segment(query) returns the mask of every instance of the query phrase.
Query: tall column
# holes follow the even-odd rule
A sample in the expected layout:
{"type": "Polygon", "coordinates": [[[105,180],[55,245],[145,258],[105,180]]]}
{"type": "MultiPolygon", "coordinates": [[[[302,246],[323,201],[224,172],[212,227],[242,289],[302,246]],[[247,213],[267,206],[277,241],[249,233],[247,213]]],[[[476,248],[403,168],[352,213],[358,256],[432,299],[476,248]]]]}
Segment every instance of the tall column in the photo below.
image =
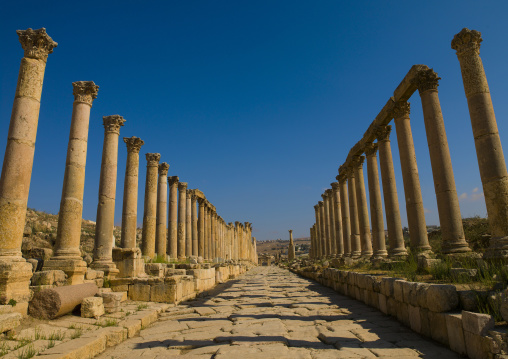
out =
{"type": "Polygon", "coordinates": [[[371,233],[367,203],[365,185],[363,170],[363,163],[366,157],[362,156],[358,156],[354,162],[356,194],[357,204],[358,218],[360,234],[361,250],[361,256],[364,258],[370,258],[372,255],[372,244],[371,233]]]}
{"type": "Polygon", "coordinates": [[[481,32],[464,28],[461,32],[454,36],[451,46],[456,51],[460,64],[465,92],[467,99],[481,179],[484,193],[491,235],[489,248],[485,252],[484,257],[494,259],[508,259],[508,175],[489,88],[480,54],[481,32]]]}
{"type": "Polygon", "coordinates": [[[32,274],[31,265],[22,258],[21,248],[33,162],[35,143],[43,81],[47,57],[57,45],[46,33],[45,28],[37,30],[30,29],[17,31],[20,42],[24,50],[24,56],[21,61],[8,135],[0,183],[0,304],[6,304],[11,298],[19,303],[17,310],[26,314],[27,303],[30,298],[29,283],[32,274]]]}
{"type": "Polygon", "coordinates": [[[156,225],[155,248],[155,253],[166,260],[167,248],[167,179],[167,175],[169,168],[169,164],[164,162],[159,165],[158,169],[159,173],[158,183],[157,202],[156,225]]]}
{"type": "Polygon", "coordinates": [[[353,163],[348,169],[348,181],[349,207],[350,220],[351,240],[351,258],[359,258],[361,255],[361,250],[360,233],[358,217],[357,202],[357,196],[355,176],[355,166],[353,163]]]}
{"type": "Polygon", "coordinates": [[[197,197],[193,190],[191,198],[191,211],[192,233],[192,255],[196,257],[198,256],[198,223],[197,202],[197,197]]]}
{"type": "Polygon", "coordinates": [[[212,225],[212,210],[211,205],[212,204],[208,203],[207,212],[207,238],[206,242],[207,246],[206,247],[207,251],[206,252],[207,260],[212,260],[212,251],[211,247],[212,243],[211,241],[212,225]]]}
{"type": "Polygon", "coordinates": [[[204,260],[205,254],[205,218],[206,214],[205,203],[205,199],[201,198],[198,198],[199,207],[198,226],[199,230],[198,235],[198,256],[203,258],[204,260]]]}
{"type": "Polygon", "coordinates": [[[432,252],[431,248],[428,241],[424,210],[417,165],[409,116],[410,110],[410,104],[406,102],[400,102],[395,105],[393,115],[396,129],[402,173],[406,203],[406,208],[410,235],[411,249],[413,253],[418,252],[432,252]]]}
{"type": "Polygon", "coordinates": [[[329,222],[330,247],[330,255],[335,258],[337,254],[336,232],[335,219],[335,211],[334,198],[332,189],[327,189],[326,191],[328,204],[329,214],[328,212],[329,222]]]}
{"type": "Polygon", "coordinates": [[[124,125],[125,120],[120,115],[104,116],[103,121],[105,130],[100,177],[98,206],[96,222],[95,243],[94,247],[92,268],[103,271],[106,277],[114,278],[119,272],[112,260],[114,220],[117,172],[118,142],[120,127],[124,125]]]}
{"type": "Polygon", "coordinates": [[[216,252],[216,214],[215,210],[212,210],[211,215],[211,233],[210,258],[213,262],[216,256],[215,250],[216,252]]]}
{"type": "Polygon", "coordinates": [[[67,275],[67,284],[78,284],[83,283],[87,263],[82,260],[80,248],[81,227],[82,219],[85,172],[88,133],[90,113],[93,101],[97,97],[98,87],[91,81],[80,81],[72,83],[74,99],[64,178],[60,207],[56,241],[53,257],[44,263],[45,269],[56,269],[63,270],[67,275]]]}
{"type": "Polygon", "coordinates": [[[376,152],[377,154],[378,144],[369,143],[365,148],[365,153],[367,157],[367,168],[369,192],[370,206],[372,229],[372,242],[374,250],[372,258],[376,259],[387,257],[383,216],[383,211],[380,186],[376,152]]]}
{"type": "Polygon", "coordinates": [[[336,252],[337,258],[342,257],[344,253],[343,232],[341,216],[341,205],[339,187],[340,186],[338,182],[333,182],[335,183],[331,183],[332,189],[332,193],[334,212],[335,232],[336,252]]]}
{"type": "Polygon", "coordinates": [[[325,248],[325,252],[327,257],[330,257],[331,253],[331,249],[330,228],[329,207],[328,196],[326,192],[325,193],[321,195],[321,196],[323,200],[323,209],[322,213],[323,219],[324,232],[325,248]]]}
{"type": "Polygon", "coordinates": [[[178,234],[178,190],[179,176],[168,176],[169,190],[169,224],[168,245],[167,251],[170,256],[170,258],[176,260],[178,257],[178,240],[177,242],[178,234]]]}
{"type": "Polygon", "coordinates": [[[146,153],[147,166],[145,186],[144,211],[142,233],[142,241],[141,245],[142,255],[150,259],[154,259],[155,253],[156,219],[157,213],[157,193],[158,171],[160,157],[160,153],[146,153]]]}
{"type": "Polygon", "coordinates": [[[193,255],[192,254],[192,222],[191,218],[192,214],[191,202],[192,190],[188,190],[186,196],[186,257],[188,258],[193,255]]]}
{"type": "Polygon", "coordinates": [[[133,137],[129,138],[125,137],[123,139],[127,147],[127,160],[124,184],[121,236],[121,248],[136,248],[137,212],[138,190],[139,154],[141,146],[144,145],[144,141],[137,137],[133,137]]]}
{"type": "Polygon", "coordinates": [[[324,204],[323,200],[318,202],[319,207],[319,211],[320,233],[320,242],[321,254],[321,258],[325,258],[328,254],[327,250],[326,233],[326,223],[324,217],[324,204]]]}
{"type": "Polygon", "coordinates": [[[390,258],[394,257],[407,256],[403,235],[395,177],[393,163],[390,141],[389,137],[391,130],[391,126],[386,126],[376,128],[376,135],[379,152],[379,158],[381,173],[387,225],[389,245],[389,254],[390,258]]]}
{"type": "Polygon", "coordinates": [[[289,237],[288,255],[288,261],[292,262],[295,258],[295,247],[293,241],[293,239],[292,230],[289,230],[289,234],[290,238],[289,237]]]}
{"type": "Polygon", "coordinates": [[[316,221],[315,226],[315,238],[314,242],[315,246],[315,258],[321,258],[322,256],[321,246],[320,237],[320,226],[319,205],[315,205],[314,207],[315,211],[315,217],[316,221]]]}
{"type": "Polygon", "coordinates": [[[351,234],[349,212],[348,192],[347,185],[347,172],[344,168],[339,169],[339,174],[336,178],[339,183],[341,211],[342,225],[344,249],[344,256],[351,256],[351,234]]]}
{"type": "Polygon", "coordinates": [[[178,260],[181,261],[186,259],[185,253],[186,249],[186,196],[187,198],[186,192],[188,184],[184,182],[179,182],[178,187],[179,192],[178,211],[178,235],[177,239],[178,243],[178,260]]]}

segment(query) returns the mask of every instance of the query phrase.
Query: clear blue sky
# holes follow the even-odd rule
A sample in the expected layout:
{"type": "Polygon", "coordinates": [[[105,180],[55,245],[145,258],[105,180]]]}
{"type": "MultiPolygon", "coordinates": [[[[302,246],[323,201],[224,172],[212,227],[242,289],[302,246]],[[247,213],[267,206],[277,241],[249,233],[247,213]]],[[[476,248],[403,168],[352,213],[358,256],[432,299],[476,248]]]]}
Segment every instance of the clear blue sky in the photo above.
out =
{"type": "MultiPolygon", "coordinates": [[[[349,150],[360,138],[413,64],[427,64],[442,76],[439,91],[463,216],[486,215],[469,117],[457,57],[449,45],[454,35],[464,27],[481,31],[484,39],[481,51],[492,95],[502,141],[508,149],[508,102],[506,98],[507,65],[506,24],[508,1],[446,1],[195,1],[96,1],[78,2],[4,1],[0,6],[0,38],[3,50],[0,59],[0,158],[3,158],[20,60],[23,55],[15,30],[46,27],[48,34],[60,44],[49,57],[46,71],[28,207],[58,213],[73,99],[71,82],[93,80],[101,88],[91,112],[83,218],[95,220],[103,136],[102,115],[120,114],[127,120],[120,137],[138,136],[146,142],[141,151],[139,191],[138,223],[142,222],[146,162],[143,154],[158,151],[170,166],[169,175],[177,175],[191,187],[201,189],[226,221],[250,221],[258,240],[288,238],[288,229],[293,228],[295,237],[307,236],[314,221],[314,205],[335,177],[349,150]]],[[[412,96],[412,126],[428,224],[439,224],[419,95],[412,96]]],[[[126,154],[125,144],[120,142],[115,223],[120,224],[126,154]]],[[[392,144],[403,224],[407,223],[395,133],[392,144]]]]}

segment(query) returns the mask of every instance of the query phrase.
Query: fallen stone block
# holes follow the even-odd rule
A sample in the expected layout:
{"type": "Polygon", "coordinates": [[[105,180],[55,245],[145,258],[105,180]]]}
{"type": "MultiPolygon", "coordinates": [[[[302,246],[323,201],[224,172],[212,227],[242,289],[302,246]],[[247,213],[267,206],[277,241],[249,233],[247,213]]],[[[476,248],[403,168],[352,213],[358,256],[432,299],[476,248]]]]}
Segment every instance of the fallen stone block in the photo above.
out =
{"type": "Polygon", "coordinates": [[[19,326],[22,318],[22,314],[18,313],[15,312],[13,313],[0,314],[0,333],[3,333],[11,330],[19,326]]]}
{"type": "Polygon", "coordinates": [[[84,298],[81,304],[81,317],[86,318],[93,318],[97,319],[105,313],[103,302],[103,298],[99,297],[88,297],[84,298]]]}
{"type": "Polygon", "coordinates": [[[67,276],[64,271],[58,270],[48,270],[44,271],[35,272],[31,280],[31,286],[47,285],[51,285],[62,286],[66,284],[67,276]]]}

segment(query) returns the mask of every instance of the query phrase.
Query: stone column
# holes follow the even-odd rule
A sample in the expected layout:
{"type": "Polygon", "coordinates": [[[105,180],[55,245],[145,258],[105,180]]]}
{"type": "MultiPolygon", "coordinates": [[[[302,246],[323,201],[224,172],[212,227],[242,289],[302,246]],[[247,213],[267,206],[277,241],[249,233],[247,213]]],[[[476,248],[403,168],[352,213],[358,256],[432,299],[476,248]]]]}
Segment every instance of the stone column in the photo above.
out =
{"type": "Polygon", "coordinates": [[[334,198],[332,189],[328,189],[324,192],[327,194],[328,208],[329,210],[328,215],[329,219],[330,253],[331,257],[336,257],[337,253],[336,235],[335,218],[335,211],[334,198]]]}
{"type": "Polygon", "coordinates": [[[370,258],[372,255],[372,243],[368,209],[367,204],[365,185],[363,170],[363,163],[366,157],[362,156],[357,156],[354,161],[355,181],[357,205],[359,228],[360,232],[361,254],[362,258],[370,258]]]}
{"type": "Polygon", "coordinates": [[[98,87],[91,81],[73,82],[73,91],[74,99],[64,178],[60,207],[56,242],[53,257],[44,263],[44,269],[51,270],[63,270],[67,275],[67,284],[78,284],[83,283],[86,265],[81,256],[80,243],[82,216],[86,158],[88,133],[90,113],[93,101],[97,97],[98,87]]]}
{"type": "Polygon", "coordinates": [[[349,205],[350,222],[351,238],[351,252],[350,256],[355,259],[361,257],[361,250],[360,233],[358,217],[357,202],[357,195],[355,175],[355,166],[353,163],[348,169],[348,183],[349,205]]]}
{"type": "Polygon", "coordinates": [[[378,148],[378,144],[368,143],[365,148],[365,153],[367,157],[367,168],[369,192],[370,206],[372,229],[373,258],[376,259],[383,258],[387,256],[385,237],[382,202],[376,153],[378,148]]]}
{"type": "Polygon", "coordinates": [[[99,197],[96,221],[95,243],[94,247],[92,268],[98,270],[103,270],[106,277],[113,278],[117,275],[118,270],[112,260],[112,252],[114,237],[113,233],[114,229],[114,220],[116,189],[117,172],[118,140],[120,127],[124,125],[125,120],[120,115],[104,116],[103,121],[105,130],[100,177],[99,192],[99,197]]]}
{"type": "Polygon", "coordinates": [[[207,229],[206,250],[206,259],[208,260],[212,260],[212,251],[211,246],[212,242],[211,242],[212,222],[212,218],[211,220],[212,214],[212,210],[211,205],[212,204],[208,203],[207,212],[207,229]]]}
{"type": "Polygon", "coordinates": [[[343,233],[341,215],[341,206],[339,186],[339,182],[331,183],[332,189],[332,193],[334,212],[335,231],[336,253],[337,259],[343,256],[344,252],[343,233]]]}
{"type": "Polygon", "coordinates": [[[328,258],[331,254],[331,248],[330,231],[330,227],[329,208],[328,197],[326,193],[325,193],[321,195],[321,196],[323,200],[323,209],[321,213],[323,220],[324,243],[325,245],[325,254],[328,258]]]}
{"type": "Polygon", "coordinates": [[[157,211],[157,192],[158,170],[160,155],[159,153],[146,153],[147,166],[145,186],[144,211],[142,233],[142,241],[141,245],[142,255],[150,260],[154,258],[155,254],[156,219],[157,211]]]}
{"type": "Polygon", "coordinates": [[[391,126],[385,126],[376,128],[376,136],[379,149],[379,158],[381,173],[387,225],[389,245],[389,254],[390,258],[402,256],[406,256],[407,252],[405,247],[400,216],[399,204],[394,171],[391,147],[389,138],[391,130],[391,126]]]}
{"type": "Polygon", "coordinates": [[[315,246],[315,252],[316,258],[321,258],[322,256],[321,246],[320,235],[320,222],[319,209],[319,205],[315,205],[314,207],[315,211],[315,216],[316,220],[315,227],[315,242],[314,240],[315,246]]]}
{"type": "Polygon", "coordinates": [[[347,172],[342,166],[339,170],[339,175],[335,178],[339,181],[340,198],[342,222],[342,227],[343,235],[342,235],[344,246],[344,256],[351,256],[351,234],[349,212],[348,194],[347,183],[347,172]]]}
{"type": "Polygon", "coordinates": [[[144,145],[144,141],[137,137],[133,137],[129,138],[125,137],[123,139],[127,147],[127,160],[124,184],[123,209],[122,214],[122,221],[121,244],[122,248],[136,248],[137,212],[138,188],[139,156],[139,152],[142,145],[144,145]]]}
{"type": "Polygon", "coordinates": [[[211,217],[211,233],[210,238],[211,236],[210,244],[211,242],[210,249],[210,258],[213,262],[216,256],[215,250],[216,252],[216,213],[214,209],[213,211],[212,209],[210,219],[211,217]]]}
{"type": "Polygon", "coordinates": [[[8,135],[0,183],[0,304],[7,304],[10,299],[16,300],[19,306],[15,310],[26,314],[27,303],[30,298],[29,284],[32,273],[32,266],[22,258],[21,250],[33,161],[42,87],[47,57],[57,45],[46,33],[45,28],[37,30],[30,29],[17,31],[20,42],[24,50],[24,56],[21,61],[8,135]]]}
{"type": "Polygon", "coordinates": [[[197,196],[192,191],[191,202],[191,211],[192,233],[192,255],[196,257],[198,256],[198,246],[199,248],[198,239],[198,223],[197,202],[197,196]]]}
{"type": "Polygon", "coordinates": [[[169,190],[169,224],[168,245],[167,251],[171,259],[178,259],[178,250],[177,252],[178,244],[178,228],[178,190],[179,176],[168,176],[169,190]]]}
{"type": "Polygon", "coordinates": [[[167,250],[167,181],[167,175],[169,168],[169,164],[162,162],[158,168],[159,174],[158,183],[157,202],[156,225],[155,248],[155,253],[166,260],[167,250]]]}
{"type": "Polygon", "coordinates": [[[198,226],[199,230],[198,235],[198,256],[203,258],[204,260],[205,254],[205,218],[206,214],[205,203],[205,199],[201,198],[198,198],[199,207],[198,226]]]}
{"type": "Polygon", "coordinates": [[[191,218],[192,214],[191,202],[192,190],[188,190],[186,196],[186,257],[188,258],[193,255],[192,254],[192,222],[191,218]]]}
{"type": "Polygon", "coordinates": [[[319,207],[320,235],[320,242],[321,254],[322,258],[326,258],[328,254],[327,250],[326,235],[326,226],[324,218],[324,204],[323,200],[318,202],[319,207]]]}
{"type": "Polygon", "coordinates": [[[484,255],[485,258],[496,259],[508,259],[508,175],[489,88],[480,54],[481,32],[465,28],[455,36],[450,46],[456,51],[460,63],[464,87],[467,99],[481,179],[484,193],[491,235],[490,244],[484,255]]]}
{"type": "Polygon", "coordinates": [[[408,224],[410,235],[411,249],[413,253],[418,252],[432,252],[431,248],[428,241],[424,210],[417,165],[409,116],[410,110],[410,104],[406,102],[400,102],[395,105],[393,115],[396,129],[405,195],[408,224]]]}
{"type": "Polygon", "coordinates": [[[288,259],[290,262],[294,260],[295,258],[295,247],[293,241],[292,230],[289,230],[289,235],[290,237],[288,249],[288,259]]]}
{"type": "Polygon", "coordinates": [[[186,259],[186,206],[186,193],[188,184],[184,182],[179,182],[178,187],[179,191],[178,212],[178,235],[177,239],[178,243],[178,260],[181,261],[186,259]]]}

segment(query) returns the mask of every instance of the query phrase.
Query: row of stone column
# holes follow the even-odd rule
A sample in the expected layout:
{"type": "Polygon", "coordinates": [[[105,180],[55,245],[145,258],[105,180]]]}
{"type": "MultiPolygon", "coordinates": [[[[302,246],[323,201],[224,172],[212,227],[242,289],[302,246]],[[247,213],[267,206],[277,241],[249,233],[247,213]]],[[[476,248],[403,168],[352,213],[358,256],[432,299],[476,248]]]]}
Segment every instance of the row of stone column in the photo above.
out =
{"type": "MultiPolygon", "coordinates": [[[[340,168],[336,183],[322,195],[323,200],[315,206],[316,222],[310,230],[311,238],[311,258],[329,257],[374,258],[405,256],[407,252],[404,244],[390,142],[391,125],[375,127],[375,143],[366,141],[361,150],[340,168]],[[389,247],[386,251],[382,203],[377,161],[378,149],[384,200],[389,247]],[[364,158],[366,154],[370,208],[370,223],[363,171],[364,158]]],[[[452,47],[456,50],[460,62],[466,95],[468,102],[492,236],[490,247],[484,255],[488,258],[508,258],[508,177],[487,83],[479,53],[481,37],[479,32],[464,29],[452,40],[452,47]]],[[[417,73],[411,82],[420,93],[442,235],[442,254],[459,254],[469,252],[469,247],[465,239],[446,134],[437,90],[439,77],[431,68],[417,73]]],[[[410,120],[410,104],[404,100],[400,100],[392,106],[391,116],[394,120],[401,166],[411,249],[415,253],[432,253],[428,240],[424,210],[410,120]]]]}

